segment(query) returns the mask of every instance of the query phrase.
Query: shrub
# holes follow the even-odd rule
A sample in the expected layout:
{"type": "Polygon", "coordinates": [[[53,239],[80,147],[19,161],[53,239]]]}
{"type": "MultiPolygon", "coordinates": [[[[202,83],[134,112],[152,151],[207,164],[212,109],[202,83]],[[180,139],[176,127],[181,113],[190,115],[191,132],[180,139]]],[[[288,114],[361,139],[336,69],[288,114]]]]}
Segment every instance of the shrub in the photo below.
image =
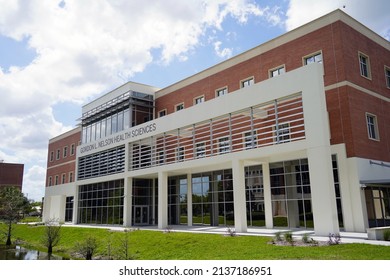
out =
{"type": "Polygon", "coordinates": [[[276,232],[275,235],[275,240],[278,241],[282,241],[282,239],[281,232],[276,232]]]}
{"type": "Polygon", "coordinates": [[[302,242],[306,244],[311,243],[311,239],[310,241],[308,233],[305,233],[302,237],[302,242]]]}
{"type": "Polygon", "coordinates": [[[339,245],[341,241],[341,237],[340,234],[333,234],[329,233],[329,237],[328,244],[331,245],[339,245]]]}
{"type": "Polygon", "coordinates": [[[235,229],[230,227],[227,227],[226,234],[228,236],[235,237],[237,235],[235,229]]]}
{"type": "Polygon", "coordinates": [[[292,232],[286,232],[285,231],[284,236],[285,241],[292,245],[294,244],[293,235],[292,237],[292,232]]]}
{"type": "Polygon", "coordinates": [[[87,260],[92,260],[92,258],[98,246],[97,241],[98,240],[94,237],[87,237],[84,241],[80,242],[77,242],[75,245],[75,251],[80,254],[87,260]]]}

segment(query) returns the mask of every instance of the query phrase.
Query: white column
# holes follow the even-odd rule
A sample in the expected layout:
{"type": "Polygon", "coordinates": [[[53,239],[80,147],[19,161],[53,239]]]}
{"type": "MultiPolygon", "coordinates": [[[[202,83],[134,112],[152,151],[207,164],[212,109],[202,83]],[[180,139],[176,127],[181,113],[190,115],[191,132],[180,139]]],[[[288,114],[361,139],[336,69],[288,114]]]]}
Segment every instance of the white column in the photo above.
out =
{"type": "Polygon", "coordinates": [[[272,203],[271,198],[272,200],[271,191],[271,187],[270,174],[269,163],[267,162],[262,164],[263,181],[264,199],[265,216],[265,220],[266,228],[270,228],[269,229],[273,228],[273,220],[272,203]]]}
{"type": "Polygon", "coordinates": [[[330,233],[339,233],[337,210],[333,177],[330,147],[319,147],[315,148],[307,149],[309,167],[310,181],[312,200],[312,207],[315,231],[316,235],[327,235],[330,233]]]}
{"type": "Polygon", "coordinates": [[[156,187],[155,189],[156,183],[156,178],[153,178],[152,181],[152,208],[151,206],[152,210],[152,224],[155,225],[156,225],[156,214],[155,210],[156,198],[156,187]]]}
{"type": "Polygon", "coordinates": [[[311,72],[316,74],[313,78],[305,80],[305,86],[302,92],[305,123],[305,129],[307,148],[307,152],[309,167],[311,193],[312,197],[312,205],[315,233],[319,235],[327,235],[330,233],[339,233],[336,202],[334,186],[330,144],[330,134],[329,121],[326,103],[323,75],[324,74],[322,65],[314,64],[307,66],[311,72]]]}
{"type": "Polygon", "coordinates": [[[241,232],[239,233],[247,232],[247,226],[246,207],[245,184],[245,178],[244,165],[243,161],[237,160],[233,160],[232,164],[233,170],[233,186],[234,208],[234,218],[235,228],[236,232],[241,232]]]}
{"type": "Polygon", "coordinates": [[[79,186],[75,185],[74,188],[75,188],[73,200],[73,211],[72,222],[73,224],[77,224],[78,220],[78,210],[79,210],[78,206],[79,194],[78,189],[79,191],[79,186]]]}
{"type": "Polygon", "coordinates": [[[123,223],[125,227],[131,227],[132,225],[132,192],[133,178],[129,177],[128,179],[127,176],[124,180],[124,197],[123,216],[123,223]]]}
{"type": "Polygon", "coordinates": [[[158,174],[158,228],[161,229],[165,229],[168,225],[168,216],[167,218],[168,212],[168,176],[166,172],[161,172],[161,170],[158,174]]]}
{"type": "Polygon", "coordinates": [[[191,174],[187,174],[187,217],[188,221],[187,224],[188,226],[192,226],[193,224],[192,219],[193,221],[192,203],[192,178],[191,174]]]}

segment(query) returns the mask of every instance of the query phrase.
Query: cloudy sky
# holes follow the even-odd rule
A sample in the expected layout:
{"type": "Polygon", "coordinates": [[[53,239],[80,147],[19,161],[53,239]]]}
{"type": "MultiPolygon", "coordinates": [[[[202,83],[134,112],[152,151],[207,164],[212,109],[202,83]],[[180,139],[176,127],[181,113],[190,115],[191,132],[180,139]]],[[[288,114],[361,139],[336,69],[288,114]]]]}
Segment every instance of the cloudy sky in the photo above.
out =
{"type": "Polygon", "coordinates": [[[31,199],[40,200],[44,193],[48,139],[75,127],[81,112],[81,105],[128,81],[133,81],[159,87],[164,87],[179,80],[267,41],[320,16],[339,8],[379,34],[389,40],[390,36],[390,1],[386,0],[231,0],[151,0],[145,1],[128,0],[0,0],[0,158],[6,162],[25,163],[23,190],[31,199]]]}

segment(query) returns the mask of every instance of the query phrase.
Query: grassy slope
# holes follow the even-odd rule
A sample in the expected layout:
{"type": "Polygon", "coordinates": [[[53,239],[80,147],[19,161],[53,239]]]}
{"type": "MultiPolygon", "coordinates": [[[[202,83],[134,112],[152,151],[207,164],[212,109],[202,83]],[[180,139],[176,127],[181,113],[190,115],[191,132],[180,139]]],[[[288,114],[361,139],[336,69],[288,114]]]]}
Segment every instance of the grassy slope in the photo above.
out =
{"type": "MultiPolygon", "coordinates": [[[[381,246],[362,244],[343,244],[335,246],[307,247],[276,246],[268,243],[272,238],[257,236],[245,236],[231,237],[213,234],[182,233],[176,232],[166,233],[155,231],[140,230],[128,233],[130,253],[137,259],[142,260],[251,260],[259,259],[274,260],[290,259],[295,260],[301,259],[312,260],[368,260],[373,259],[390,260],[390,246],[381,246]]],[[[54,247],[54,253],[65,255],[69,255],[77,241],[81,241],[91,235],[99,240],[99,246],[97,254],[102,255],[106,254],[109,242],[111,246],[113,255],[120,250],[121,242],[124,236],[124,232],[115,232],[104,229],[69,227],[62,227],[61,232],[62,237],[58,246],[54,247]]],[[[35,226],[17,225],[13,232],[13,240],[18,239],[23,240],[33,247],[42,249],[41,241],[44,231],[44,226],[35,226]]]]}

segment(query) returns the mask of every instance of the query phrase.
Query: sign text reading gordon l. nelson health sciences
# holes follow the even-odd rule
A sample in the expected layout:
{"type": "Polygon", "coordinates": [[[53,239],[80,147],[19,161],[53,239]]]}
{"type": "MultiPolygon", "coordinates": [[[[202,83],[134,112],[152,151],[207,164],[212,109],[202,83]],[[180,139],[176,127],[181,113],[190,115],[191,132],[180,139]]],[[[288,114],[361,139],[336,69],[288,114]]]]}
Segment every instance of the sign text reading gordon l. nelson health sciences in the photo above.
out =
{"type": "Polygon", "coordinates": [[[135,128],[127,132],[125,132],[121,134],[107,138],[104,140],[97,142],[81,147],[80,152],[81,154],[87,152],[103,147],[110,146],[110,145],[119,143],[126,140],[130,138],[136,137],[145,134],[150,133],[156,130],[156,123],[152,123],[138,128],[135,128]]]}

